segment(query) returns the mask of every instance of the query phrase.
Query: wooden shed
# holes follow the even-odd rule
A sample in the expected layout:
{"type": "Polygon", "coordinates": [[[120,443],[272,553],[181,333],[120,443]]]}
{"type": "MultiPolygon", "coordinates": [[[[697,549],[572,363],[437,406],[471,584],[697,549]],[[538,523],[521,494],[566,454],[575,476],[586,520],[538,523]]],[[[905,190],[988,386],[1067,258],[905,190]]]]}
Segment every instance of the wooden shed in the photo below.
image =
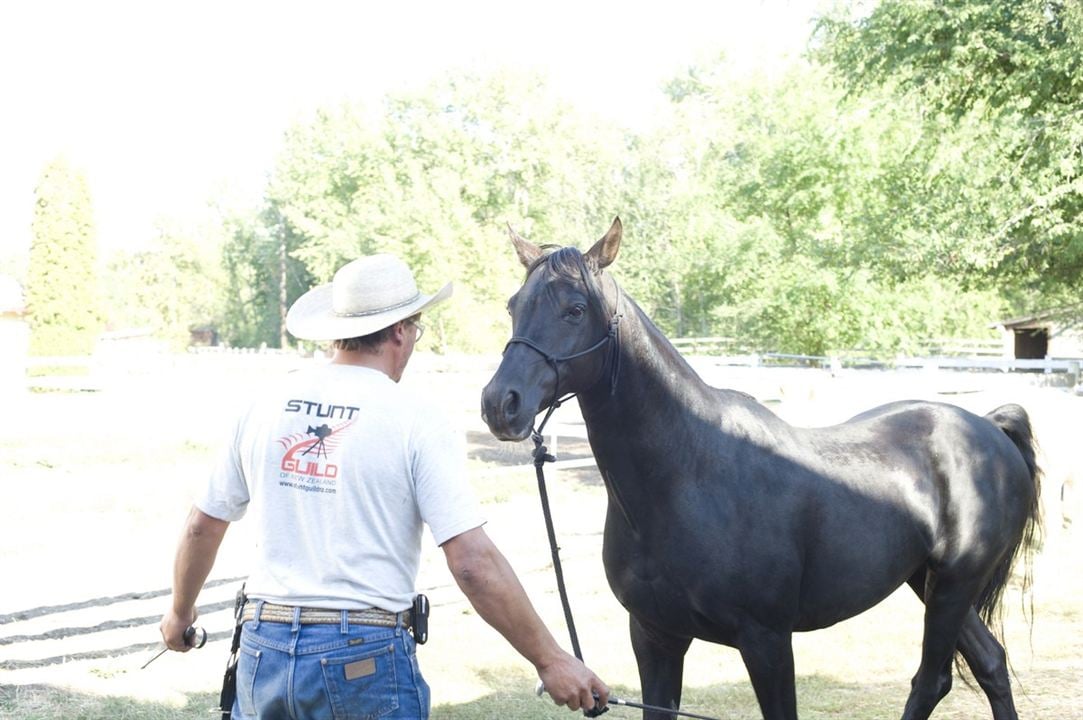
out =
{"type": "Polygon", "coordinates": [[[994,324],[1002,333],[1006,356],[1018,359],[1072,358],[1083,358],[1083,312],[1076,308],[1072,313],[1062,310],[1050,310],[1023,317],[1004,320],[994,324]]]}

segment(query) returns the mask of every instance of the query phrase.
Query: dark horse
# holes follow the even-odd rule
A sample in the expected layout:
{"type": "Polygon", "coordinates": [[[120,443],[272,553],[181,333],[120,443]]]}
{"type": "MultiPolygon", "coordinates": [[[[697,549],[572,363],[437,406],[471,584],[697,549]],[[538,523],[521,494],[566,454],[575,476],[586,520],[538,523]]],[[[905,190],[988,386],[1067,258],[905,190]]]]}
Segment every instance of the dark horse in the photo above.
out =
{"type": "MultiPolygon", "coordinates": [[[[982,418],[951,405],[912,401],[880,406],[835,427],[793,428],[746,394],[707,386],[604,268],[616,259],[622,230],[619,219],[586,254],[568,246],[546,252],[511,232],[513,244],[528,273],[524,285],[509,300],[513,334],[497,372],[482,393],[482,413],[493,435],[505,441],[529,437],[536,415],[566,393],[577,393],[591,446],[609,496],[602,555],[609,586],[630,614],[630,630],[645,703],[679,710],[684,656],[694,637],[739,649],[765,720],[797,720],[792,633],[824,628],[872,607],[906,582],[926,604],[921,660],[902,717],[906,720],[926,719],[951,686],[953,656],[959,651],[987,696],[996,720],[1016,719],[1004,649],[988,626],[1017,556],[1027,554],[1038,526],[1039,475],[1029,420],[1021,406],[1005,405],[982,418]]],[[[656,720],[672,715],[644,713],[656,720]]]]}

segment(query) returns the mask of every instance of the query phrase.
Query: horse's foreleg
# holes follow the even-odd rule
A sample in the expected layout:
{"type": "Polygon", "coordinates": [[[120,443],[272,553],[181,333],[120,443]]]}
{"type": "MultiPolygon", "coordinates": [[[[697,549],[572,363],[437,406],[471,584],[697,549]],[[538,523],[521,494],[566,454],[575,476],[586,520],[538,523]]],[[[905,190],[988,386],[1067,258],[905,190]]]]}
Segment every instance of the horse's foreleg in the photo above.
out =
{"type": "MultiPolygon", "coordinates": [[[[682,687],[684,657],[691,643],[691,638],[683,638],[667,634],[641,623],[634,615],[630,615],[630,628],[631,640],[639,671],[644,704],[679,710],[682,687]]],[[[643,720],[670,720],[677,716],[644,711],[643,720]]]]}
{"type": "Polygon", "coordinates": [[[792,643],[792,633],[775,631],[750,622],[741,629],[738,645],[743,660],[750,677],[764,720],[797,720],[796,697],[792,643]]]}

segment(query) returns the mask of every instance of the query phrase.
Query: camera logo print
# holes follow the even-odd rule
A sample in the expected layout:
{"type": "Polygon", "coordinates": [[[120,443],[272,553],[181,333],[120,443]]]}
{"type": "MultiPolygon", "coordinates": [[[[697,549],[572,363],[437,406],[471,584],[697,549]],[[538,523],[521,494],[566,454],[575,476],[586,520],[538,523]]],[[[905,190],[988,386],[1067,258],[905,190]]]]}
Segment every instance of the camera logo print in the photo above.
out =
{"type": "Polygon", "coordinates": [[[325,423],[317,426],[308,425],[305,432],[298,432],[279,439],[278,443],[284,451],[280,465],[282,485],[304,490],[335,493],[335,481],[339,470],[338,466],[330,461],[341,440],[343,431],[353,424],[354,420],[349,420],[332,427],[325,423]],[[287,482],[291,478],[300,482],[287,482]]]}

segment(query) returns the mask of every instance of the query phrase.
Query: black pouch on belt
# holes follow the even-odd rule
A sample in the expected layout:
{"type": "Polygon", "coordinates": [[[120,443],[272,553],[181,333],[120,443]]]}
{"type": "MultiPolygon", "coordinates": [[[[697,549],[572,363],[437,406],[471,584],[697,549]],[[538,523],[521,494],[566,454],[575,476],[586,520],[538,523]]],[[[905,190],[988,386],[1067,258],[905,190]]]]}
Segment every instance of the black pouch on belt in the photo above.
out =
{"type": "Polygon", "coordinates": [[[423,594],[418,594],[414,599],[412,608],[411,619],[411,630],[416,643],[419,645],[425,644],[428,638],[428,630],[429,602],[427,597],[423,594]]]}

